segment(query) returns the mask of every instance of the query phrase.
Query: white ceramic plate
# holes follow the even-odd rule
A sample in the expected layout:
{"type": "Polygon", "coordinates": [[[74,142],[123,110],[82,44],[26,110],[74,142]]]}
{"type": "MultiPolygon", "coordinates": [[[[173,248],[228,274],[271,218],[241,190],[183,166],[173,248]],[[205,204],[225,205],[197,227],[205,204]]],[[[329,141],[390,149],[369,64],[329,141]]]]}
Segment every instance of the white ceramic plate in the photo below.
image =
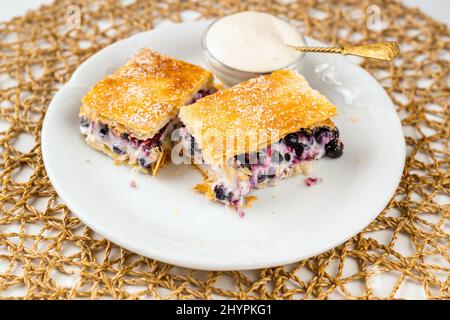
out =
{"type": "MultiPolygon", "coordinates": [[[[391,100],[376,80],[365,71],[344,57],[322,54],[311,54],[306,57],[301,71],[314,88],[319,90],[338,106],[340,114],[336,119],[345,147],[344,156],[337,160],[323,159],[315,163],[312,176],[324,179],[318,185],[306,188],[304,175],[282,181],[280,185],[253,192],[259,198],[243,219],[222,205],[210,202],[202,195],[193,192],[191,188],[202,179],[200,174],[190,166],[169,166],[160,171],[156,178],[133,172],[126,166],[116,166],[110,158],[88,147],[80,133],[78,114],[81,96],[96,82],[119,67],[139,48],[147,46],[174,57],[203,66],[200,42],[202,31],[209,25],[207,21],[162,26],[116,43],[98,52],[79,67],[70,80],[55,96],[48,109],[42,131],[42,149],[45,166],[50,179],[59,195],[78,217],[95,231],[114,242],[132,251],[164,262],[192,268],[214,270],[249,269],[287,264],[315,255],[340,244],[362,230],[382,211],[397,187],[404,166],[405,147],[402,129],[391,100]],[[137,188],[130,188],[130,180],[135,180],[137,188]]],[[[309,39],[310,44],[318,43],[309,39]]]]}

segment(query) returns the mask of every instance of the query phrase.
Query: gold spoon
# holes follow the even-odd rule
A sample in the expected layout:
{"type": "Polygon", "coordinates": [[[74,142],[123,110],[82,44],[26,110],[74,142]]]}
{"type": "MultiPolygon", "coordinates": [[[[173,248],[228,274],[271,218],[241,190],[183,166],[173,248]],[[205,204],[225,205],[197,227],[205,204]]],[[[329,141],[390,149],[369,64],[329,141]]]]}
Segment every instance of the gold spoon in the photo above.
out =
{"type": "Polygon", "coordinates": [[[362,45],[350,47],[305,47],[287,46],[297,51],[306,52],[333,53],[337,53],[345,55],[352,55],[381,60],[390,61],[394,59],[398,55],[400,51],[397,42],[380,42],[366,45],[362,45]]]}

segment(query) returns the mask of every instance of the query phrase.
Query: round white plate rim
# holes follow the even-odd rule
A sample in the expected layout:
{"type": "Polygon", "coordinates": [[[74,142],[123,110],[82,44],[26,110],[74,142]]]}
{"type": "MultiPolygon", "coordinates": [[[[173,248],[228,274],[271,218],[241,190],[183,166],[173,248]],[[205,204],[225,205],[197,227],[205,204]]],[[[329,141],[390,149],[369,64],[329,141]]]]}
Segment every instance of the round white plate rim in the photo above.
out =
{"type": "MultiPolygon", "coordinates": [[[[221,262],[215,263],[210,261],[206,263],[195,261],[187,261],[182,259],[178,259],[176,255],[163,255],[136,247],[129,243],[124,238],[116,237],[101,226],[91,220],[89,215],[84,213],[77,205],[70,200],[70,196],[66,194],[60,180],[55,175],[52,168],[48,163],[47,153],[45,152],[49,147],[47,144],[48,140],[46,136],[49,118],[46,116],[44,120],[42,132],[42,144],[43,160],[50,180],[61,199],[67,204],[74,214],[82,220],[87,225],[99,234],[121,246],[139,254],[161,261],[176,265],[198,269],[213,270],[228,270],[251,269],[281,265],[295,262],[323,252],[340,244],[350,238],[363,229],[382,211],[389,201],[391,197],[386,199],[385,203],[380,203],[380,207],[375,209],[372,217],[363,224],[353,226],[354,232],[349,233],[347,238],[343,239],[339,239],[324,246],[311,251],[307,256],[302,255],[289,257],[281,260],[271,261],[265,260],[260,263],[242,261],[242,263],[233,262],[232,265],[221,262]]],[[[63,86],[55,95],[47,110],[48,115],[55,108],[60,96],[64,95],[67,91],[73,88],[76,83],[78,77],[82,75],[84,69],[89,67],[89,63],[92,63],[95,59],[114,46],[122,45],[141,37],[145,37],[155,30],[163,31],[161,30],[167,26],[161,26],[156,29],[139,33],[128,38],[119,41],[102,49],[80,65],[74,73],[68,83],[63,86]]],[[[401,172],[403,171],[404,161],[399,169],[400,174],[393,180],[389,189],[392,189],[391,196],[395,190],[401,178],[401,172]]],[[[354,67],[358,68],[374,81],[377,82],[368,72],[354,64],[354,67]]],[[[206,25],[210,21],[201,21],[206,25]]],[[[392,108],[395,113],[395,108],[391,102],[392,108]]],[[[402,130],[399,120],[399,130],[402,130]]],[[[384,93],[390,100],[383,88],[384,93]]],[[[168,25],[169,29],[173,25],[168,25]]],[[[403,149],[403,159],[405,152],[403,149]]],[[[192,22],[197,24],[200,22],[192,22]]]]}

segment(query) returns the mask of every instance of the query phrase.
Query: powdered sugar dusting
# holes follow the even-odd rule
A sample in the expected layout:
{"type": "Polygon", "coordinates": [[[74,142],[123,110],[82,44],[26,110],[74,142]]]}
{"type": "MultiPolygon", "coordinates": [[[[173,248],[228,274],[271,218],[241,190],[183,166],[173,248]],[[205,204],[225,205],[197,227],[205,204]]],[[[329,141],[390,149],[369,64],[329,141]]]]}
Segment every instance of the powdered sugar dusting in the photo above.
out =
{"type": "Polygon", "coordinates": [[[116,123],[132,131],[139,132],[142,138],[150,138],[173,117],[177,114],[179,107],[187,103],[200,87],[209,82],[212,77],[211,73],[197,66],[162,55],[151,49],[143,48],[138,52],[122,67],[96,84],[83,99],[83,104],[80,114],[84,115],[93,120],[100,120],[111,123],[116,123]]]}
{"type": "MultiPolygon", "coordinates": [[[[328,119],[336,114],[336,107],[317,91],[311,89],[306,80],[296,72],[289,70],[281,70],[268,75],[254,78],[233,87],[204,98],[193,105],[184,107],[181,111],[180,118],[189,127],[203,131],[212,130],[216,136],[221,135],[225,137],[232,131],[241,132],[245,138],[252,138],[258,136],[259,141],[273,142],[283,135],[328,119]],[[189,119],[196,119],[199,123],[191,123],[189,119]],[[202,128],[195,128],[196,124],[202,128]],[[261,136],[262,127],[264,131],[261,136]]],[[[200,138],[199,143],[206,157],[212,156],[212,150],[219,150],[212,140],[204,140],[200,138]]],[[[236,154],[250,151],[249,150],[222,150],[236,154]]],[[[226,158],[230,154],[224,154],[226,158]]]]}

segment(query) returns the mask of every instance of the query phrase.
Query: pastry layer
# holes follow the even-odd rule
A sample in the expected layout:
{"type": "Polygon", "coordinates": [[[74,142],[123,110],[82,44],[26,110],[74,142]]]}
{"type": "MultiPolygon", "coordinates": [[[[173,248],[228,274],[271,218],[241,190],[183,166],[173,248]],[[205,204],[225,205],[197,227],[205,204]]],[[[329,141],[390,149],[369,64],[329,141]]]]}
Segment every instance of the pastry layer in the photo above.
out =
{"type": "Polygon", "coordinates": [[[336,158],[341,156],[343,151],[343,145],[339,138],[339,131],[332,125],[320,125],[313,128],[303,129],[288,135],[258,152],[241,154],[232,158],[224,165],[209,164],[204,160],[202,151],[186,127],[179,129],[184,152],[192,157],[196,166],[206,175],[206,184],[203,189],[211,199],[222,202],[230,206],[239,207],[244,204],[244,197],[255,188],[259,188],[269,185],[276,185],[280,180],[302,172],[307,163],[325,156],[336,158]]]}
{"type": "Polygon", "coordinates": [[[218,165],[239,154],[256,152],[276,142],[287,134],[329,119],[337,113],[336,107],[325,97],[317,91],[313,90],[302,76],[292,70],[280,70],[273,73],[252,79],[204,98],[194,104],[182,107],[179,114],[180,119],[196,139],[202,151],[204,159],[209,163],[218,165]],[[234,134],[241,143],[225,144],[224,141],[234,134]]]}
{"type": "Polygon", "coordinates": [[[143,140],[151,138],[172,119],[177,115],[180,107],[191,102],[196,93],[202,90],[207,90],[213,87],[213,78],[210,72],[198,66],[160,54],[149,48],[143,48],[132,57],[128,62],[113,73],[97,83],[83,98],[80,116],[105,124],[122,134],[132,132],[136,137],[143,140]]]}

